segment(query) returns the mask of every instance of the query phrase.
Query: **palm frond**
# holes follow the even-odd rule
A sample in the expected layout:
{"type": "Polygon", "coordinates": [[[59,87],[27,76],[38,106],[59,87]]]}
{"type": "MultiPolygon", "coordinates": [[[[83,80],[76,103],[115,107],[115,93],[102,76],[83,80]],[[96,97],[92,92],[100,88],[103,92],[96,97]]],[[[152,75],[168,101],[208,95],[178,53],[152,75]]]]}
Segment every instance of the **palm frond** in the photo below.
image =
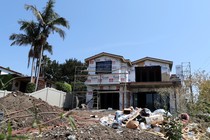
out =
{"type": "Polygon", "coordinates": [[[16,45],[20,45],[18,46],[25,45],[25,46],[31,44],[29,37],[24,34],[12,34],[9,38],[10,40],[14,40],[11,44],[11,46],[16,45]]]}
{"type": "Polygon", "coordinates": [[[25,7],[26,10],[31,10],[39,22],[43,25],[45,25],[45,23],[40,12],[39,12],[35,6],[29,5],[26,4],[25,7]]]}
{"type": "Polygon", "coordinates": [[[70,27],[69,23],[65,18],[61,17],[58,17],[60,18],[55,18],[57,19],[53,20],[49,23],[47,24],[50,26],[58,25],[61,26],[66,27],[68,30],[70,27]]]}
{"type": "Polygon", "coordinates": [[[54,31],[58,33],[60,37],[64,39],[65,37],[65,32],[60,28],[54,26],[52,27],[51,28],[51,29],[54,33],[54,31]]]}
{"type": "Polygon", "coordinates": [[[47,42],[43,47],[44,51],[48,51],[51,55],[53,54],[53,50],[52,47],[53,49],[52,45],[51,45],[47,42]]]}
{"type": "Polygon", "coordinates": [[[52,20],[57,18],[60,16],[52,9],[54,8],[55,0],[49,0],[45,8],[44,9],[43,13],[42,14],[43,20],[44,18],[45,23],[47,23],[52,20]]]}

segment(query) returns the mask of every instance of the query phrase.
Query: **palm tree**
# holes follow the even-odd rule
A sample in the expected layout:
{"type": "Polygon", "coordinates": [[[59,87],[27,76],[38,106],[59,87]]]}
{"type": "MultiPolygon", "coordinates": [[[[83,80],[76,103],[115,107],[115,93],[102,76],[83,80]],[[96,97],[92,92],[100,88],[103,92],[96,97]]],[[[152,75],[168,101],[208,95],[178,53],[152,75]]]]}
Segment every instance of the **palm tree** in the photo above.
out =
{"type": "Polygon", "coordinates": [[[25,5],[26,10],[31,10],[36,18],[39,24],[40,30],[41,28],[40,37],[40,51],[39,62],[38,73],[36,83],[36,91],[37,89],[40,69],[41,67],[41,62],[43,54],[43,48],[46,43],[48,38],[50,34],[55,32],[59,34],[60,37],[64,39],[65,37],[65,31],[60,28],[57,26],[62,26],[68,28],[69,28],[69,24],[67,20],[65,18],[61,17],[55,12],[53,8],[54,8],[55,1],[53,0],[49,0],[47,3],[46,8],[45,6],[43,12],[38,11],[38,10],[35,6],[29,5],[25,5]]]}
{"type": "Polygon", "coordinates": [[[28,57],[28,68],[30,64],[30,60],[32,57],[32,61],[31,76],[31,81],[32,83],[33,76],[34,60],[36,58],[35,51],[36,47],[37,49],[38,44],[39,32],[40,32],[37,24],[33,21],[24,21],[22,20],[17,22],[21,25],[20,30],[24,31],[25,33],[20,34],[16,34],[14,33],[11,35],[9,39],[14,41],[11,44],[11,46],[16,45],[23,46],[31,45],[30,52],[29,50],[28,57]]]}
{"type": "MultiPolygon", "coordinates": [[[[28,67],[29,67],[31,59],[32,58],[31,74],[31,78],[30,82],[34,81],[33,80],[33,76],[35,64],[35,59],[37,59],[38,60],[40,52],[39,45],[40,47],[39,41],[40,43],[40,29],[38,25],[38,24],[33,21],[29,21],[31,22],[21,20],[21,21],[17,22],[21,25],[20,30],[22,30],[26,33],[24,34],[15,34],[15,33],[10,36],[10,40],[14,40],[13,41],[11,44],[11,46],[16,45],[22,46],[23,45],[28,46],[26,45],[31,45],[31,47],[28,54],[28,67]]],[[[44,46],[44,50],[48,51],[51,55],[52,53],[52,46],[47,43],[44,46]]],[[[36,71],[35,72],[36,74],[36,71]]]]}

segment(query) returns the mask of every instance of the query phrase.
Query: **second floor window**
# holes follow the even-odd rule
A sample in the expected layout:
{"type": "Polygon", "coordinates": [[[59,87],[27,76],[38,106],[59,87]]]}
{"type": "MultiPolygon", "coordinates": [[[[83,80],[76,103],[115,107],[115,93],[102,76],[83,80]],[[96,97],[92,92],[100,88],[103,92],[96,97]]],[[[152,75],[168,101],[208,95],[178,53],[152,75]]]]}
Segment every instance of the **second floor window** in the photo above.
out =
{"type": "Polygon", "coordinates": [[[159,66],[147,66],[143,67],[135,67],[136,82],[160,82],[162,80],[161,75],[161,67],[159,66]]]}
{"type": "Polygon", "coordinates": [[[112,72],[112,61],[103,61],[99,62],[96,62],[96,74],[111,74],[112,72]]]}

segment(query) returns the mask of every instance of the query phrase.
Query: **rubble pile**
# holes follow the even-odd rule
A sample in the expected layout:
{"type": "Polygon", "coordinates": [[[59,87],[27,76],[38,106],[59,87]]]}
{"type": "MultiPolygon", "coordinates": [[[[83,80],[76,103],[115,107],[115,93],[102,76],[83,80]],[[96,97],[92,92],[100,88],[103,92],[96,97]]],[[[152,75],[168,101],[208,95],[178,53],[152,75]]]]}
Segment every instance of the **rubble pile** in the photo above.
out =
{"type": "Polygon", "coordinates": [[[186,113],[181,113],[178,117],[174,117],[168,112],[162,109],[158,109],[153,112],[146,108],[137,108],[135,109],[132,107],[128,108],[127,108],[122,111],[116,111],[115,115],[111,115],[105,116],[100,119],[100,123],[105,126],[107,126],[116,129],[120,129],[123,127],[132,129],[136,129],[140,131],[144,130],[145,131],[159,136],[163,139],[171,139],[180,137],[180,139],[187,140],[193,140],[208,139],[209,132],[208,131],[209,126],[205,132],[205,130],[201,125],[196,123],[190,122],[190,116],[186,113]]]}
{"type": "Polygon", "coordinates": [[[168,139],[172,136],[176,137],[181,136],[180,139],[187,140],[196,140],[203,139],[207,140],[210,135],[210,129],[209,124],[206,124],[205,128],[198,123],[191,122],[189,114],[183,113],[177,117],[175,117],[168,112],[162,109],[158,109],[153,112],[146,108],[125,108],[122,110],[99,110],[77,109],[66,111],[64,111],[60,108],[50,105],[44,101],[27,95],[23,93],[12,93],[0,99],[0,133],[7,133],[7,124],[11,122],[12,132],[12,136],[21,135],[26,135],[30,139],[55,140],[59,139],[62,140],[82,140],[86,139],[95,140],[108,140],[106,139],[121,140],[123,139],[130,140],[136,139],[141,140],[161,140],[168,139]]]}
{"type": "Polygon", "coordinates": [[[77,125],[77,129],[73,130],[69,127],[64,126],[62,127],[55,127],[51,129],[49,129],[43,133],[42,134],[42,139],[61,139],[78,140],[82,140],[86,139],[91,140],[105,140],[109,139],[116,140],[124,140],[122,139],[131,140],[135,139],[142,140],[164,140],[159,136],[155,134],[151,133],[150,133],[136,129],[129,129],[125,127],[121,127],[117,129],[113,129],[112,127],[108,127],[100,124],[101,117],[102,118],[107,116],[111,117],[115,115],[115,111],[102,110],[72,110],[71,109],[70,114],[75,120],[77,125]]]}
{"type": "Polygon", "coordinates": [[[41,99],[37,99],[26,94],[19,92],[15,92],[17,93],[12,93],[0,99],[0,134],[7,134],[8,128],[8,123],[10,123],[12,128],[12,136],[25,136],[29,139],[55,140],[59,139],[62,140],[74,140],[93,139],[91,140],[99,139],[103,140],[108,139],[113,139],[117,140],[126,139],[130,140],[134,139],[143,140],[162,140],[160,137],[153,134],[147,134],[146,132],[124,128],[116,130],[112,128],[104,126],[100,124],[100,118],[107,115],[111,114],[115,114],[115,111],[99,110],[76,110],[64,111],[60,108],[50,105],[41,99]],[[73,128],[70,124],[69,118],[73,118],[76,128],[73,128]]]}

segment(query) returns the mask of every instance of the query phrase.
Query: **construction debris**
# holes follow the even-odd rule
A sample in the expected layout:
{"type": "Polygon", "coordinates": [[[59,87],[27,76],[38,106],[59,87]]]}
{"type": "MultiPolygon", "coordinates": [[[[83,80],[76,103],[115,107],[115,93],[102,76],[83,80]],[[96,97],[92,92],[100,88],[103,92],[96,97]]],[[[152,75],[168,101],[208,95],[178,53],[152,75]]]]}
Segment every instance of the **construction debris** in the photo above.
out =
{"type": "Polygon", "coordinates": [[[106,126],[110,126],[115,129],[120,129],[120,128],[125,126],[126,128],[142,130],[145,130],[149,132],[154,132],[159,135],[164,136],[164,139],[168,139],[172,135],[176,136],[176,133],[179,135],[179,130],[180,132],[180,137],[182,133],[182,139],[185,140],[198,140],[202,137],[203,137],[209,133],[208,131],[210,131],[208,127],[206,134],[205,132],[198,124],[192,123],[189,122],[189,116],[187,113],[183,113],[179,115],[181,117],[174,117],[168,112],[162,109],[154,110],[156,111],[152,112],[149,109],[145,108],[142,109],[140,108],[133,109],[133,107],[129,107],[131,108],[127,108],[122,111],[119,110],[115,112],[115,116],[110,116],[112,115],[102,117],[100,120],[101,124],[105,125],[106,126]],[[173,128],[177,128],[175,129],[173,130],[173,128]],[[178,131],[176,132],[172,132],[174,131],[178,131]],[[170,131],[170,133],[167,132],[170,131]]]}
{"type": "Polygon", "coordinates": [[[4,134],[7,133],[7,127],[10,122],[13,136],[20,135],[25,135],[31,139],[39,139],[48,140],[65,139],[69,140],[98,139],[112,139],[117,140],[126,139],[131,140],[135,139],[142,140],[159,140],[168,139],[170,133],[166,133],[166,130],[171,130],[174,124],[170,122],[175,119],[176,119],[175,123],[179,123],[184,126],[181,128],[182,136],[181,134],[183,140],[190,140],[199,139],[205,136],[210,136],[210,127],[204,128],[198,123],[189,122],[189,114],[186,118],[186,114],[182,115],[180,114],[178,118],[174,117],[168,112],[162,109],[158,109],[153,112],[146,108],[135,108],[131,107],[120,110],[105,110],[107,109],[99,110],[89,110],[84,108],[75,110],[65,111],[62,109],[48,104],[40,99],[35,98],[22,93],[12,93],[0,99],[0,133],[4,134]],[[183,124],[183,120],[186,122],[183,124]]]}
{"type": "Polygon", "coordinates": [[[191,123],[187,125],[182,131],[183,134],[182,135],[184,140],[200,140],[202,136],[203,137],[205,134],[205,132],[204,131],[199,124],[195,123],[191,123]]]}

